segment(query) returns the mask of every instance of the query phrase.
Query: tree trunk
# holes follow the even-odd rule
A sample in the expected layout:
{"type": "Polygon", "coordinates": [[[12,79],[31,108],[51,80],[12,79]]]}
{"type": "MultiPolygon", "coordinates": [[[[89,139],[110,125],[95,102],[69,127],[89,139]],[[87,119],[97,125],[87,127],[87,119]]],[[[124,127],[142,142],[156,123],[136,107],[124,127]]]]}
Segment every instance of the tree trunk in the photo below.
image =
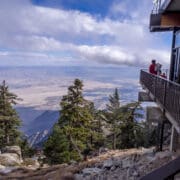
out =
{"type": "Polygon", "coordinates": [[[5,125],[5,144],[8,145],[9,144],[9,140],[8,129],[7,130],[8,126],[7,128],[8,124],[6,122],[5,125]]]}
{"type": "Polygon", "coordinates": [[[116,147],[116,133],[114,131],[113,136],[113,148],[115,151],[116,147]]]}
{"type": "Polygon", "coordinates": [[[83,155],[82,155],[80,150],[76,144],[73,140],[73,139],[70,134],[70,141],[72,145],[73,145],[75,149],[78,153],[82,161],[83,158],[83,155]]]}

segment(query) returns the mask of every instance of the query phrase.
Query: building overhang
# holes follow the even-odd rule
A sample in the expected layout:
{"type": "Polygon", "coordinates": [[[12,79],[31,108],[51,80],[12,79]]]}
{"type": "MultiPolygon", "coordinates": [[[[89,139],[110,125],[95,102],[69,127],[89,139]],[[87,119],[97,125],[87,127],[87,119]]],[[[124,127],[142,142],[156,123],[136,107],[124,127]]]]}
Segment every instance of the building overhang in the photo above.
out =
{"type": "Polygon", "coordinates": [[[151,14],[150,19],[150,30],[151,32],[168,31],[172,31],[175,27],[178,29],[180,29],[180,0],[165,0],[160,7],[157,12],[151,14]]]}
{"type": "Polygon", "coordinates": [[[168,1],[164,1],[164,6],[162,3],[162,8],[164,8],[164,11],[167,12],[173,12],[180,11],[180,1],[178,0],[166,0],[168,1]]]}

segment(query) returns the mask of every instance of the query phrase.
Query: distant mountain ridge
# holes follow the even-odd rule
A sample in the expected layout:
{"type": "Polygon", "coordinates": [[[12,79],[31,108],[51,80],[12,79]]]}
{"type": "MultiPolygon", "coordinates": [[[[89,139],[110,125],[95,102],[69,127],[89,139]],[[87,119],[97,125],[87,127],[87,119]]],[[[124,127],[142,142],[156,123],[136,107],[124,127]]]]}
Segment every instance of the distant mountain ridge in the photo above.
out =
{"type": "Polygon", "coordinates": [[[58,121],[59,115],[59,111],[58,111],[49,110],[45,111],[31,122],[30,124],[30,128],[28,129],[27,134],[31,135],[37,132],[42,132],[42,131],[51,129],[56,122],[58,121]]]}
{"type": "Polygon", "coordinates": [[[47,130],[44,130],[40,132],[37,132],[29,136],[28,137],[28,141],[30,146],[33,147],[42,147],[42,145],[48,138],[51,132],[51,129],[47,130]]]}
{"type": "Polygon", "coordinates": [[[42,114],[33,120],[31,124],[31,128],[28,130],[27,134],[31,134],[28,137],[28,141],[31,146],[38,147],[42,145],[45,140],[47,140],[48,136],[49,136],[53,126],[58,120],[59,116],[59,111],[51,111],[49,110],[42,113],[42,114]]]}
{"type": "Polygon", "coordinates": [[[49,136],[53,126],[58,120],[59,116],[59,112],[57,111],[51,111],[50,110],[43,112],[43,113],[32,121],[29,130],[27,131],[28,137],[28,141],[31,146],[36,147],[42,146],[43,143],[48,137],[49,136]]]}
{"type": "Polygon", "coordinates": [[[58,120],[59,118],[59,111],[51,110],[39,110],[32,107],[17,107],[16,109],[22,121],[22,127],[21,129],[25,134],[27,138],[30,145],[36,147],[41,146],[42,144],[48,137],[49,136],[53,126],[58,120]]]}
{"type": "Polygon", "coordinates": [[[19,116],[22,121],[22,124],[21,131],[23,131],[26,135],[28,130],[31,126],[32,121],[42,114],[44,111],[45,110],[40,110],[36,109],[33,107],[16,107],[16,111],[17,111],[19,116]]]}

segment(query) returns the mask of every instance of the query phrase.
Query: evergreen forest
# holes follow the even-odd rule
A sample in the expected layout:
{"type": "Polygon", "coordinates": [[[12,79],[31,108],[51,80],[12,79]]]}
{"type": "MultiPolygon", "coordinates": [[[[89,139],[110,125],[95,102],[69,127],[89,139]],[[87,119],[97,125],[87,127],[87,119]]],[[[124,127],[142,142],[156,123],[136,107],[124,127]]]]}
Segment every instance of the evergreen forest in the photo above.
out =
{"type": "Polygon", "coordinates": [[[84,160],[89,156],[93,155],[93,153],[98,152],[100,148],[117,149],[123,149],[143,147],[148,147],[157,144],[156,133],[157,133],[156,129],[148,129],[147,123],[143,121],[138,120],[143,117],[139,110],[142,108],[138,102],[129,103],[125,105],[121,105],[120,101],[120,97],[117,87],[114,91],[109,97],[109,100],[107,104],[105,109],[101,110],[96,109],[94,103],[85,99],[83,95],[83,83],[80,79],[75,79],[73,85],[69,86],[68,89],[67,95],[64,95],[60,103],[60,116],[58,122],[54,126],[51,134],[47,140],[44,145],[44,153],[47,158],[48,163],[52,164],[67,163],[74,161],[80,161],[84,160]]]}
{"type": "MultiPolygon", "coordinates": [[[[138,102],[133,102],[123,105],[121,104],[119,92],[117,88],[112,93],[109,97],[106,107],[102,110],[97,109],[94,104],[94,103],[85,99],[83,93],[83,83],[80,79],[75,79],[72,85],[68,87],[67,94],[62,97],[60,104],[60,115],[58,121],[53,126],[51,134],[43,145],[43,150],[45,157],[45,161],[50,164],[54,164],[69,163],[73,161],[80,162],[78,161],[86,160],[88,156],[91,156],[103,148],[114,149],[123,149],[143,147],[147,147],[158,144],[156,136],[157,130],[150,128],[146,122],[138,120],[143,117],[140,112],[141,106],[138,102]]],[[[23,157],[29,157],[33,155],[34,151],[28,144],[27,140],[19,130],[21,123],[21,121],[14,107],[20,99],[15,94],[11,93],[5,81],[4,80],[0,86],[0,148],[13,145],[19,145],[21,148],[23,157]]]]}

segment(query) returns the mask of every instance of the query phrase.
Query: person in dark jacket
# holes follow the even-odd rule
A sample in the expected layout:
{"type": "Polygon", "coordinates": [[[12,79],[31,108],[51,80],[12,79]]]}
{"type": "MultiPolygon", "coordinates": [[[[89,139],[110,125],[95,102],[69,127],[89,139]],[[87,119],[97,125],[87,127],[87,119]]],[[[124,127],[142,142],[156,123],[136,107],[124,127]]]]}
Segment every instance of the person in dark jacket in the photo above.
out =
{"type": "Polygon", "coordinates": [[[152,74],[157,75],[156,62],[156,60],[152,60],[152,62],[150,66],[149,67],[149,72],[152,74]]]}

